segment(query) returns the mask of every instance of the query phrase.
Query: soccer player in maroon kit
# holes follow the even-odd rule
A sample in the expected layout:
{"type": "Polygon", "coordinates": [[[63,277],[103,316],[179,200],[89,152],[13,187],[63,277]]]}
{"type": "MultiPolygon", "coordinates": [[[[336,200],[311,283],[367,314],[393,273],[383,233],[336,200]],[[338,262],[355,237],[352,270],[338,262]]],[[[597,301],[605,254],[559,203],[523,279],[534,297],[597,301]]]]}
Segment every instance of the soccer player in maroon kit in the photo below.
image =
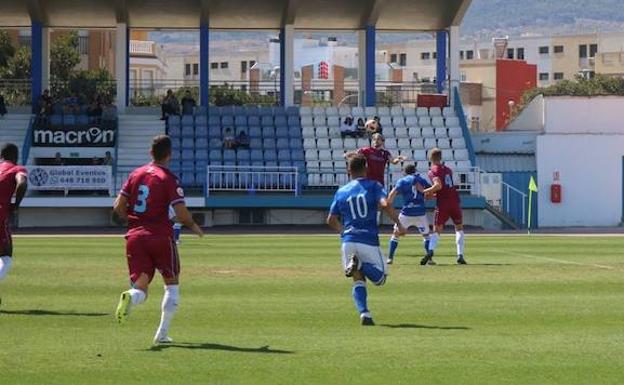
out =
{"type": "Polygon", "coordinates": [[[166,134],[154,137],[151,149],[152,162],[134,170],[123,186],[114,204],[114,212],[119,218],[128,222],[128,230],[126,236],[126,252],[131,284],[132,288],[122,293],[116,312],[117,320],[121,323],[125,322],[132,308],[144,302],[147,296],[148,287],[157,269],[162,276],[165,286],[161,309],[161,321],[154,338],[155,344],[172,342],[168,335],[169,324],[177,308],[179,295],[178,277],[180,270],[180,261],[169,216],[169,206],[173,207],[177,221],[185,225],[200,237],[204,235],[199,226],[195,223],[185,205],[183,189],[179,186],[178,179],[168,168],[171,157],[171,140],[166,134]]]}
{"type": "Polygon", "coordinates": [[[0,230],[0,281],[4,279],[11,268],[12,264],[12,255],[13,247],[9,224],[11,216],[15,214],[27,190],[27,172],[25,168],[17,165],[18,153],[18,149],[16,145],[7,142],[0,151],[0,155],[2,159],[0,163],[0,225],[2,228],[0,230]],[[15,194],[15,203],[11,205],[11,199],[15,194]]]}
{"type": "Polygon", "coordinates": [[[433,264],[433,254],[439,238],[440,233],[443,231],[445,224],[450,217],[455,225],[456,236],[457,258],[457,264],[466,264],[464,256],[464,242],[463,219],[459,195],[454,184],[452,170],[442,163],[442,154],[441,150],[437,148],[432,148],[429,153],[429,157],[432,164],[428,176],[432,183],[432,187],[424,190],[425,196],[431,198],[435,193],[437,198],[436,202],[434,223],[435,227],[434,231],[431,235],[427,254],[421,261],[421,265],[429,264],[433,264]]]}
{"type": "Polygon", "coordinates": [[[408,159],[403,156],[399,156],[393,159],[390,152],[383,148],[385,140],[382,134],[376,133],[371,137],[372,146],[358,149],[356,152],[352,151],[345,154],[345,157],[348,158],[355,153],[363,155],[367,161],[367,178],[379,182],[382,186],[385,185],[385,180],[384,176],[387,164],[390,163],[395,165],[408,159]]]}

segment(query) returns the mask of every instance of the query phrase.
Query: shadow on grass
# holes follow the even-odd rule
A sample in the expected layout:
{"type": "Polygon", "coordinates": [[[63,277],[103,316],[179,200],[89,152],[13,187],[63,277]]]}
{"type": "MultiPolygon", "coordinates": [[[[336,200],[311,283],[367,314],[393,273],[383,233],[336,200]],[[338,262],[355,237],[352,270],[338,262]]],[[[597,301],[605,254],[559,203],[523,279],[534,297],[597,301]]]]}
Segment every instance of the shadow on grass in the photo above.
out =
{"type": "Polygon", "coordinates": [[[97,317],[108,316],[108,313],[97,313],[93,312],[91,313],[71,312],[55,311],[36,309],[28,309],[26,310],[17,310],[13,311],[7,310],[0,310],[0,314],[15,315],[41,316],[69,316],[92,317],[97,317]]]}
{"type": "Polygon", "coordinates": [[[278,354],[294,354],[295,352],[286,350],[272,349],[267,345],[256,348],[249,348],[218,344],[214,343],[174,343],[170,344],[164,344],[153,346],[146,350],[151,351],[162,351],[166,349],[175,348],[195,350],[215,350],[236,352],[251,353],[278,354]]]}
{"type": "Polygon", "coordinates": [[[395,329],[424,329],[447,330],[472,330],[468,327],[460,326],[437,326],[433,325],[411,324],[380,324],[381,327],[385,327],[395,329]]]}

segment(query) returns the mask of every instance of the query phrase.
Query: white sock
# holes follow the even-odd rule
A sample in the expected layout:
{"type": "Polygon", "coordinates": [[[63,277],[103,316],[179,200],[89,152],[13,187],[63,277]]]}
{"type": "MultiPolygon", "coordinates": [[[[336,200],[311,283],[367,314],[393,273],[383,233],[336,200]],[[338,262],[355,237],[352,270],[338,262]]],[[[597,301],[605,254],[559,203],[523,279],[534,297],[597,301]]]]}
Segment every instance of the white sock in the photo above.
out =
{"type": "Polygon", "coordinates": [[[458,257],[459,255],[463,255],[464,251],[464,232],[462,231],[456,231],[456,239],[457,253],[458,257]]]}
{"type": "Polygon", "coordinates": [[[11,269],[12,265],[12,258],[8,256],[3,256],[1,257],[0,258],[0,280],[3,280],[7,274],[11,269]]]}
{"type": "Polygon", "coordinates": [[[165,287],[165,291],[162,302],[161,307],[162,312],[160,324],[157,331],[157,336],[167,336],[170,322],[174,315],[176,311],[178,306],[179,296],[179,285],[169,285],[165,287]]]}
{"type": "Polygon", "coordinates": [[[437,244],[439,237],[438,233],[435,233],[435,232],[431,234],[429,238],[429,251],[434,251],[437,245],[437,244]]]}
{"type": "Polygon", "coordinates": [[[146,298],[146,293],[143,291],[138,289],[132,288],[127,291],[130,293],[132,306],[137,305],[138,305],[144,302],[146,298]]]}

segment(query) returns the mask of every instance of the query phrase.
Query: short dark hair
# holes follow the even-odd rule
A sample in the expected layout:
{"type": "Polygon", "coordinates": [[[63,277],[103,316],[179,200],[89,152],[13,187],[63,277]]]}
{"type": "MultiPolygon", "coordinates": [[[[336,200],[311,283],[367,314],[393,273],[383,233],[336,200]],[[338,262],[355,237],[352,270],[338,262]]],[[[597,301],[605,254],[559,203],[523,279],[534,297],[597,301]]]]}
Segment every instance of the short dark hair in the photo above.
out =
{"type": "Polygon", "coordinates": [[[405,166],[404,169],[405,174],[410,175],[411,175],[415,174],[416,170],[416,166],[413,164],[409,164],[405,166]]]}
{"type": "Polygon", "coordinates": [[[18,148],[15,144],[11,143],[7,143],[2,146],[2,147],[0,151],[0,155],[4,160],[9,161],[16,163],[18,158],[18,154],[19,154],[18,148]]]}
{"type": "Polygon", "coordinates": [[[355,154],[355,155],[349,157],[348,160],[348,169],[351,174],[355,173],[358,174],[362,173],[366,171],[367,164],[367,160],[366,159],[363,155],[359,154],[355,154]]]}
{"type": "Polygon", "coordinates": [[[152,155],[155,161],[161,161],[171,154],[172,143],[170,137],[166,135],[159,135],[154,137],[152,142],[151,149],[152,155]]]}
{"type": "Polygon", "coordinates": [[[442,151],[438,148],[437,147],[432,149],[429,152],[429,157],[430,161],[441,161],[442,159],[442,151]]]}

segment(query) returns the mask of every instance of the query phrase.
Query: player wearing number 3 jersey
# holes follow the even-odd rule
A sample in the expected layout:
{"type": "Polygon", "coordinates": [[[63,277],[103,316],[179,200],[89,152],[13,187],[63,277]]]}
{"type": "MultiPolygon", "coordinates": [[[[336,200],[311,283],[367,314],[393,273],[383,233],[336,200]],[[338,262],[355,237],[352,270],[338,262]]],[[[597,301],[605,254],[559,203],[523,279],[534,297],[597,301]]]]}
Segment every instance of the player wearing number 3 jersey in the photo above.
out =
{"type": "Polygon", "coordinates": [[[374,180],[366,179],[367,172],[366,159],[363,155],[352,155],[349,159],[348,170],[352,181],[339,189],[330,208],[327,224],[341,234],[342,246],[342,259],[345,275],[353,278],[352,296],[359,312],[362,325],[374,325],[372,318],[367,306],[367,298],[366,279],[370,280],[374,285],[379,286],[385,284],[387,273],[387,267],[379,246],[379,242],[377,222],[377,208],[381,208],[396,224],[398,233],[404,234],[405,230],[400,222],[397,214],[391,206],[386,202],[386,193],[381,184],[374,180]]]}
{"type": "Polygon", "coordinates": [[[174,240],[172,226],[169,218],[169,208],[173,207],[176,219],[201,237],[203,232],[194,222],[185,205],[183,189],[179,186],[177,177],[167,168],[171,158],[171,139],[164,134],[154,138],[151,148],[152,162],[133,171],[123,186],[114,204],[114,212],[121,220],[127,220],[128,226],[126,237],[126,253],[132,289],[122,292],[116,314],[117,320],[121,323],[125,322],[132,308],[144,302],[147,296],[148,287],[157,269],[162,276],[166,287],[163,299],[161,321],[154,339],[155,344],[172,342],[168,335],[169,324],[177,308],[179,294],[178,281],[180,266],[178,251],[174,240]]]}

